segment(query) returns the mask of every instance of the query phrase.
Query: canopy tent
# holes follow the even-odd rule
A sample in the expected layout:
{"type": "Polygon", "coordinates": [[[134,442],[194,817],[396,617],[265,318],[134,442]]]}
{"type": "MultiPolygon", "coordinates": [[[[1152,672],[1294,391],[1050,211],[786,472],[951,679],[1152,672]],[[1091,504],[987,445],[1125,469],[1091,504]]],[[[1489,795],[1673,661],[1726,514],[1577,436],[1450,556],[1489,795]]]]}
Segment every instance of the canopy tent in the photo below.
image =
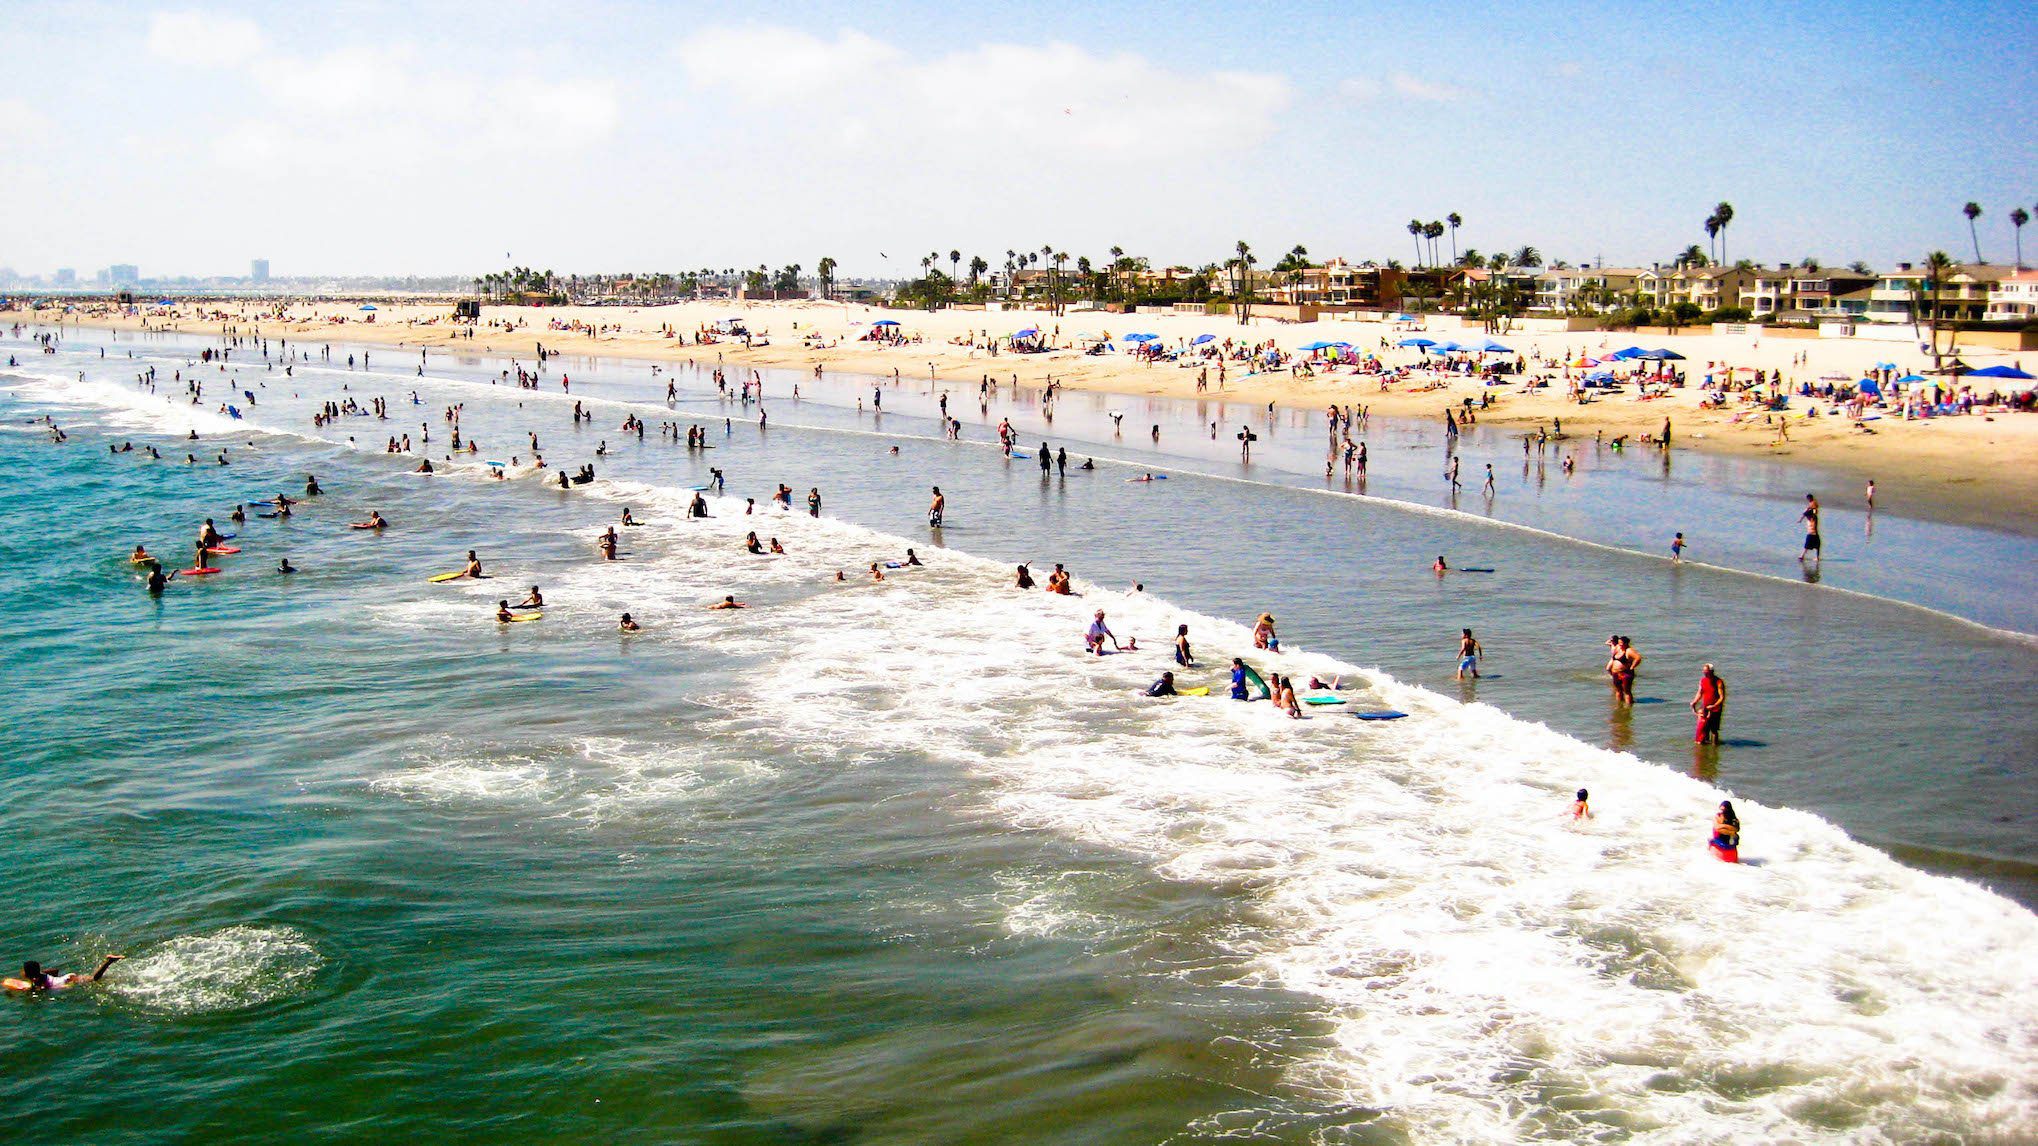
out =
{"type": "Polygon", "coordinates": [[[1399,341],[1396,345],[1400,347],[1412,347],[1429,348],[1437,345],[1436,341],[1423,338],[1412,338],[1399,341]]]}
{"type": "Polygon", "coordinates": [[[1470,349],[1461,345],[1454,341],[1447,341],[1439,344],[1435,344],[1433,348],[1440,352],[1456,352],[1470,349]]]}
{"type": "Polygon", "coordinates": [[[1630,346],[1616,351],[1604,357],[1610,360],[1623,361],[1644,356],[1647,352],[1644,348],[1630,346]]]}
{"type": "Polygon", "coordinates": [[[1215,340],[1216,335],[1207,333],[1197,335],[1191,339],[1191,345],[1201,345],[1215,340]]]}
{"type": "Polygon", "coordinates": [[[1644,359],[1656,361],[1671,360],[1683,360],[1686,356],[1666,348],[1659,348],[1643,352],[1639,357],[1644,359]]]}
{"type": "Polygon", "coordinates": [[[890,319],[881,319],[872,323],[872,326],[897,326],[901,325],[899,321],[890,319]]]}
{"type": "Polygon", "coordinates": [[[2015,366],[1996,365],[1971,371],[1968,376],[1978,378],[2033,379],[2033,375],[2015,366]]]}
{"type": "Polygon", "coordinates": [[[1487,339],[1477,346],[1469,348],[1484,353],[1513,353],[1513,350],[1491,339],[1487,339]]]}

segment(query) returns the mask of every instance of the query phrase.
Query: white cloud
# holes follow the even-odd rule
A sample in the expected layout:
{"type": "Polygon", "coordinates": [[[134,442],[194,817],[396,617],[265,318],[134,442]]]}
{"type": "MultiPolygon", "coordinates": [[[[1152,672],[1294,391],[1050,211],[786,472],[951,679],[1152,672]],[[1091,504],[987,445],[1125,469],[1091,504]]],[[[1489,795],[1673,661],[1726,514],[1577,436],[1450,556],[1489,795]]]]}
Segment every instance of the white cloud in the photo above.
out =
{"type": "Polygon", "coordinates": [[[1253,143],[1273,131],[1277,115],[1293,98],[1287,79],[1272,73],[1179,71],[1132,53],[1098,55],[1072,44],[987,44],[926,58],[915,57],[852,30],[830,41],[790,29],[754,26],[710,29],[684,40],[674,53],[695,88],[721,90],[737,102],[763,107],[798,105],[801,114],[785,128],[843,148],[881,144],[889,154],[954,157],[1015,147],[1078,148],[1106,156],[1140,157],[1136,142],[1151,147],[1253,143]]]}
{"type": "Polygon", "coordinates": [[[51,120],[27,102],[17,98],[0,98],[0,124],[16,137],[45,130],[51,126],[51,120]]]}
{"type": "Polygon", "coordinates": [[[1416,100],[1436,102],[1451,102],[1462,98],[1467,93],[1462,89],[1438,82],[1429,81],[1404,73],[1398,73],[1391,78],[1391,85],[1396,93],[1416,100]]]}
{"type": "Polygon", "coordinates": [[[263,37],[256,25],[248,20],[193,11],[156,13],[151,19],[147,40],[148,50],[156,56],[184,64],[203,66],[232,66],[253,57],[263,47],[263,37]]]}
{"type": "Polygon", "coordinates": [[[1469,93],[1463,89],[1434,81],[1429,81],[1407,73],[1394,73],[1384,81],[1366,76],[1352,76],[1341,80],[1337,86],[1339,94],[1355,100],[1374,100],[1390,94],[1406,99],[1429,102],[1454,102],[1463,98],[1469,93]]]}

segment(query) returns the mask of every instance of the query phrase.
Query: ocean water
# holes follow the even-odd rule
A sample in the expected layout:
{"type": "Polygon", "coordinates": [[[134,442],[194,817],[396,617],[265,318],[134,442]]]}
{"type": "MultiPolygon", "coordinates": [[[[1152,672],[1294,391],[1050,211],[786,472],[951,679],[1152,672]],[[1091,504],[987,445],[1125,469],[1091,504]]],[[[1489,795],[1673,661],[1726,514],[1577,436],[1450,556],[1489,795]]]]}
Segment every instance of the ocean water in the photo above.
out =
{"type": "MultiPolygon", "coordinates": [[[[1489,523],[1437,501],[1429,427],[1376,426],[1368,490],[1320,484],[1321,427],[1279,419],[1250,470],[1198,432],[1204,410],[1142,403],[1114,435],[1110,399],[1069,396],[1048,428],[1034,396],[949,395],[969,441],[941,442],[924,381],[882,386],[885,414],[856,410],[871,380],[767,377],[768,429],[691,370],[559,359],[542,394],[490,383],[508,363],[370,350],[376,373],[335,364],[191,366],[196,340],[72,337],[0,377],[0,632],[4,632],[8,950],[73,969],[109,949],[129,954],[98,990],[7,1002],[9,1141],[395,1137],[702,1142],[2020,1140],[2038,1132],[2038,877],[2035,689],[2027,540],[1886,515],[1814,585],[1768,567],[1804,475],[1778,466],[1723,491],[1680,455],[1672,481],[1600,455],[1572,497],[1510,489],[1489,523]],[[1218,698],[1143,699],[1182,623],[1199,653],[1183,684],[1217,683],[1229,657],[1352,686],[1304,721],[1218,698]],[[486,458],[595,463],[603,480],[567,491],[468,462],[427,478],[381,442],[428,426],[440,457],[452,402],[486,458]],[[239,534],[222,573],[147,597],[124,558],[135,543],[179,557],[204,516],[239,534]],[[1621,542],[1683,517],[1735,542],[1739,569],[1669,564],[1621,542]],[[1101,466],[1055,479],[983,442],[1005,415],[1101,466]],[[1705,659],[1733,686],[1725,747],[1695,749],[1683,704],[1705,659]],[[1612,709],[1599,671],[1607,632],[1631,633],[1646,656],[1633,713],[1612,709]],[[232,505],[300,489],[308,471],[329,491],[287,520],[224,524],[232,505]],[[1712,806],[1727,794],[1742,812],[1745,865],[1717,864],[1703,848],[1712,806]],[[1017,561],[1069,563],[1080,598],[1012,590],[1017,561]],[[309,426],[313,401],[387,397],[393,417],[309,426]],[[1086,657],[1079,634],[1098,607],[1140,651],[1086,657]],[[1487,643],[1489,680],[1452,680],[1459,627],[1487,643]],[[492,604],[542,584],[544,620],[497,627],[492,604]],[[1246,626],[1262,610],[1278,615],[1286,653],[1255,652],[1246,626]],[[708,453],[659,440],[660,420],[712,426],[708,453]],[[682,514],[712,465],[729,477],[705,522],[682,514]],[[600,562],[593,541],[628,505],[623,561],[600,562]],[[476,548],[491,579],[430,585],[476,548]],[[1994,569],[2001,595],[1945,591],[1973,569],[1994,569]],[[215,412],[229,385],[258,393],[239,422],[215,412]],[[743,553],[749,529],[784,542],[782,558],[743,553]],[[1496,573],[1429,575],[1436,552],[1496,573]],[[382,536],[345,529],[373,507],[394,523],[382,536]],[[933,484],[950,498],[944,529],[923,519],[933,484]],[[1583,826],[1564,815],[1582,785],[1597,811],[1583,826]],[[118,441],[157,445],[164,461],[106,452],[118,441]],[[617,428],[630,409],[654,424],[642,443],[617,428]],[[205,381],[202,403],[182,402],[176,370],[205,381]],[[71,433],[60,447],[28,421],[47,414],[71,433]],[[778,482],[793,486],[795,513],[765,507],[778,482]],[[869,579],[911,546],[925,564],[869,579]],[[1355,708],[1408,711],[1390,724],[1353,720],[1355,708]]],[[[1465,475],[1520,443],[1472,436],[1465,475]]]]}

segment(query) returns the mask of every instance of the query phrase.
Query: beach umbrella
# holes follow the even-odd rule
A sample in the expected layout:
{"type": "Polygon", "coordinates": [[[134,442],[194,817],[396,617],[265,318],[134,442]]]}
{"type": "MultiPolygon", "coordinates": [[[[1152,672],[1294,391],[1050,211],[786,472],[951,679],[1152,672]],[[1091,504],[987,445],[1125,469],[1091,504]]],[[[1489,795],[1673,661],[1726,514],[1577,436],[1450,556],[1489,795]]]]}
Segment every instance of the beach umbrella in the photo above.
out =
{"type": "Polygon", "coordinates": [[[1969,377],[1976,377],[2016,379],[2032,379],[2033,375],[2014,366],[1997,365],[1971,371],[1969,377]]]}
{"type": "Polygon", "coordinates": [[[1437,346],[1436,341],[1423,338],[1411,338],[1399,341],[1396,345],[1400,347],[1418,347],[1425,348],[1437,346]]]}
{"type": "Polygon", "coordinates": [[[1402,313],[1396,316],[1396,321],[1414,321],[1413,315],[1402,313]]]}
{"type": "Polygon", "coordinates": [[[1581,357],[1567,364],[1575,368],[1587,368],[1600,365],[1600,360],[1587,357],[1581,357]]]}
{"type": "Polygon", "coordinates": [[[1686,357],[1672,350],[1664,348],[1645,351],[1640,357],[1650,360],[1682,360],[1686,357]]]}
{"type": "Polygon", "coordinates": [[[1038,328],[1028,328],[1017,332],[1010,336],[1013,339],[1020,339],[1034,337],[1039,334],[1038,328]]]}
{"type": "Polygon", "coordinates": [[[1489,339],[1483,342],[1475,349],[1483,353],[1513,353],[1512,349],[1505,346],[1493,340],[1489,339]]]}
{"type": "Polygon", "coordinates": [[[1586,376],[1585,381],[1612,381],[1616,380],[1616,376],[1610,371],[1601,370],[1586,376]]]}
{"type": "Polygon", "coordinates": [[[897,320],[883,319],[872,323],[873,326],[897,326],[901,325],[897,320]]]}
{"type": "Polygon", "coordinates": [[[1317,351],[1335,346],[1338,344],[1322,341],[1316,341],[1301,346],[1300,349],[1304,351],[1317,351]]]}
{"type": "Polygon", "coordinates": [[[1447,341],[1439,344],[1435,344],[1433,348],[1441,352],[1455,352],[1467,349],[1454,341],[1447,341]]]}
{"type": "Polygon", "coordinates": [[[1156,340],[1161,337],[1153,333],[1136,333],[1124,336],[1124,340],[1142,342],[1156,340]]]}
{"type": "Polygon", "coordinates": [[[173,305],[173,300],[166,298],[159,299],[157,305],[162,306],[168,306],[173,305]]]}
{"type": "Polygon", "coordinates": [[[1352,347],[1352,344],[1346,341],[1335,341],[1327,344],[1328,346],[1343,349],[1348,349],[1352,347]]]}
{"type": "Polygon", "coordinates": [[[1215,334],[1204,333],[1196,336],[1191,340],[1191,345],[1200,345],[1215,340],[1215,334]]]}
{"type": "Polygon", "coordinates": [[[1614,352],[1606,357],[1613,360],[1625,360],[1644,356],[1648,352],[1643,348],[1631,346],[1614,352]]]}
{"type": "Polygon", "coordinates": [[[1874,369],[1883,370],[1897,369],[1896,363],[1891,362],[1879,362],[1875,364],[1874,369]]]}
{"type": "Polygon", "coordinates": [[[357,308],[361,311],[375,311],[379,308],[372,304],[366,304],[357,308]]]}
{"type": "Polygon", "coordinates": [[[1930,381],[1923,376],[1914,373],[1906,375],[1896,380],[1900,383],[1905,384],[1915,384],[1930,381]]]}

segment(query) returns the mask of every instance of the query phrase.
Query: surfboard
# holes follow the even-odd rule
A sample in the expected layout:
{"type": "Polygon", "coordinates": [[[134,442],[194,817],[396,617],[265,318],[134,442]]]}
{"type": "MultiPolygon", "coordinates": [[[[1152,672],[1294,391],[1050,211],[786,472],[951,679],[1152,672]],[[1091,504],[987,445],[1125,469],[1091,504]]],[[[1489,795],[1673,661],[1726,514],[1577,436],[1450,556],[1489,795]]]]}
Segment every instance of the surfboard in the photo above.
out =
{"type": "Polygon", "coordinates": [[[461,571],[457,571],[431,576],[428,580],[432,583],[441,583],[446,582],[464,577],[465,573],[461,571]]]}
{"type": "Polygon", "coordinates": [[[1491,567],[1463,567],[1453,570],[1457,572],[1474,573],[1492,573],[1496,570],[1491,567]]]}
{"type": "Polygon", "coordinates": [[[1184,696],[1208,696],[1211,690],[1209,686],[1197,686],[1199,687],[1177,689],[1178,694],[1184,696]]]}
{"type": "Polygon", "coordinates": [[[1347,703],[1344,698],[1327,696],[1312,696],[1303,698],[1303,703],[1313,705],[1339,705],[1347,703]]]}
{"type": "Polygon", "coordinates": [[[273,506],[277,504],[272,500],[259,500],[257,501],[252,501],[246,504],[258,506],[273,506]]]}
{"type": "Polygon", "coordinates": [[[1369,711],[1355,712],[1353,715],[1362,720],[1374,721],[1393,720],[1404,718],[1408,715],[1404,712],[1389,710],[1369,711]]]}
{"type": "Polygon", "coordinates": [[[240,547],[230,546],[216,546],[214,547],[208,547],[205,552],[212,555],[229,555],[241,553],[240,547]]]}
{"type": "Polygon", "coordinates": [[[512,616],[507,623],[517,623],[540,620],[544,617],[542,613],[532,612],[512,616]]]}

